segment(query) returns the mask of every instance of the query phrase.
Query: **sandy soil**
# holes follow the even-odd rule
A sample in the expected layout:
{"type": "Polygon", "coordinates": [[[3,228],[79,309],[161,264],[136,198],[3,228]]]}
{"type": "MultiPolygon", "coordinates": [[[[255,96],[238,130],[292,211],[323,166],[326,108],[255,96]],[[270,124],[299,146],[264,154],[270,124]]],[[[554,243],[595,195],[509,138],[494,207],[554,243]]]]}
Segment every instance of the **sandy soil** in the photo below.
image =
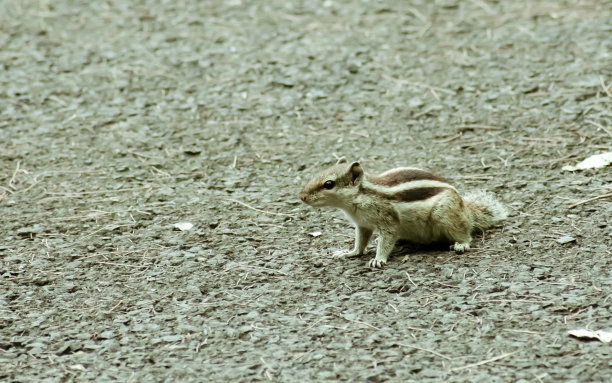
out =
{"type": "Polygon", "coordinates": [[[305,381],[602,382],[610,378],[612,349],[609,343],[579,341],[566,333],[573,328],[612,329],[612,203],[609,197],[571,205],[610,192],[612,171],[563,172],[561,167],[612,148],[612,1],[458,1],[246,1],[0,1],[0,263],[0,380],[15,382],[119,381],[124,382],[195,381],[305,381]],[[504,226],[476,237],[473,250],[460,257],[442,247],[398,246],[384,270],[367,269],[373,246],[364,257],[340,262],[330,259],[331,252],[351,247],[353,230],[341,215],[300,205],[296,194],[311,175],[336,161],[337,156],[360,161],[367,172],[376,172],[400,165],[422,166],[451,180],[460,191],[486,189],[496,193],[512,212],[504,226]],[[175,230],[178,222],[192,222],[192,230],[175,230]]]}

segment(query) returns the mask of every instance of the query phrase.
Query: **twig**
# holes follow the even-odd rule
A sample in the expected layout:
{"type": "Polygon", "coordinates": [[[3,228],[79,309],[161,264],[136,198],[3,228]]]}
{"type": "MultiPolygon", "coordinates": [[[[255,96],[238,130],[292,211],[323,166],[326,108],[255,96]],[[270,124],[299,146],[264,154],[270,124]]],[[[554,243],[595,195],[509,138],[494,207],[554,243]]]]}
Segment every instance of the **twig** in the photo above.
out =
{"type": "MultiPolygon", "coordinates": [[[[271,371],[275,373],[277,371],[269,365],[263,358],[264,357],[260,357],[260,361],[267,367],[269,371],[271,371]]],[[[269,378],[271,378],[270,375],[269,378]]]]}
{"type": "Polygon", "coordinates": [[[430,329],[420,328],[407,326],[403,328],[415,331],[421,331],[432,332],[434,331],[430,329]]]}
{"type": "Polygon", "coordinates": [[[162,175],[164,177],[170,178],[171,176],[169,173],[157,168],[158,167],[152,166],[151,169],[151,173],[154,174],[162,175]]]}
{"type": "Polygon", "coordinates": [[[364,325],[368,327],[372,328],[376,330],[381,330],[381,329],[366,322],[361,321],[357,320],[350,319],[338,314],[334,314],[336,313],[332,314],[340,318],[348,321],[351,322],[364,325]]]}
{"type": "Polygon", "coordinates": [[[96,213],[85,215],[80,215],[61,217],[51,217],[50,220],[55,221],[64,221],[82,219],[96,219],[107,214],[112,214],[108,212],[96,212],[96,213]]]}
{"type": "Polygon", "coordinates": [[[4,190],[9,193],[12,194],[14,194],[14,191],[13,191],[8,188],[1,186],[0,185],[0,189],[4,190]]]}
{"type": "Polygon", "coordinates": [[[545,300],[522,299],[487,299],[483,300],[480,300],[476,302],[479,303],[530,303],[538,303],[542,304],[547,303],[554,303],[553,301],[545,300]]]}
{"type": "Polygon", "coordinates": [[[603,88],[605,92],[608,96],[608,97],[612,98],[612,94],[611,93],[606,85],[602,76],[600,76],[600,81],[603,88]]]}
{"type": "Polygon", "coordinates": [[[143,158],[148,159],[154,158],[152,156],[137,152],[132,150],[128,150],[127,152],[134,155],[134,156],[143,158]]]}
{"type": "Polygon", "coordinates": [[[416,82],[406,81],[399,81],[404,82],[409,85],[413,85],[418,87],[425,88],[430,90],[434,90],[448,94],[453,95],[457,94],[456,93],[456,92],[451,90],[439,87],[428,85],[430,84],[416,82]]]}
{"type": "Polygon", "coordinates": [[[138,190],[151,189],[153,185],[144,186],[132,188],[125,188],[113,190],[88,191],[82,192],[48,192],[45,194],[51,195],[56,197],[54,198],[71,198],[86,195],[90,195],[112,193],[128,191],[134,191],[138,190]]]}
{"type": "Polygon", "coordinates": [[[289,274],[279,270],[258,266],[239,264],[234,266],[233,266],[226,269],[223,271],[229,271],[236,268],[245,269],[259,270],[277,273],[287,276],[289,275],[289,274]]]}
{"type": "Polygon", "coordinates": [[[583,150],[578,150],[559,158],[552,160],[548,160],[536,162],[532,163],[531,166],[537,166],[545,164],[549,164],[551,167],[557,164],[558,163],[568,159],[575,156],[581,152],[583,150]]]}
{"type": "Polygon", "coordinates": [[[122,227],[130,226],[133,224],[128,224],[114,225],[112,224],[106,225],[88,234],[77,239],[75,242],[80,242],[86,238],[87,238],[101,231],[111,229],[122,227]]]}
{"type": "Polygon", "coordinates": [[[493,176],[489,175],[460,175],[459,177],[464,179],[473,180],[489,180],[494,178],[493,176]]]}
{"type": "Polygon", "coordinates": [[[119,305],[123,303],[123,300],[120,300],[114,307],[110,309],[110,311],[106,314],[109,314],[113,312],[119,305]]]}
{"type": "Polygon", "coordinates": [[[502,354],[492,358],[475,363],[463,366],[450,369],[450,371],[457,371],[470,368],[479,366],[493,362],[518,353],[518,351],[502,354]]]}
{"type": "Polygon", "coordinates": [[[416,287],[418,287],[418,285],[414,282],[413,281],[407,271],[406,274],[410,282],[416,287]]]}
{"type": "Polygon", "coordinates": [[[407,347],[423,351],[428,352],[435,355],[443,358],[447,360],[451,360],[453,359],[445,355],[439,353],[435,351],[408,344],[398,343],[398,345],[405,347],[407,347]]]}
{"type": "Polygon", "coordinates": [[[521,333],[533,334],[537,335],[541,335],[541,333],[527,330],[508,329],[502,329],[502,331],[512,332],[521,333]]]}
{"type": "Polygon", "coordinates": [[[239,204],[253,210],[261,213],[273,215],[286,216],[294,218],[294,216],[290,214],[272,212],[259,209],[240,201],[233,199],[226,199],[228,200],[239,204]]]}
{"type": "Polygon", "coordinates": [[[410,12],[424,23],[425,23],[428,21],[426,17],[424,15],[414,8],[410,7],[409,6],[406,10],[410,12]]]}
{"type": "Polygon", "coordinates": [[[328,319],[329,318],[323,317],[319,319],[314,322],[309,326],[305,329],[301,331],[306,331],[310,329],[322,321],[326,319],[328,319]]]}
{"type": "Polygon", "coordinates": [[[94,262],[97,264],[107,265],[118,266],[128,267],[139,268],[147,268],[151,266],[149,265],[134,265],[118,263],[110,262],[94,262]]]}
{"type": "Polygon", "coordinates": [[[574,207],[591,202],[595,200],[604,199],[602,198],[612,197],[612,193],[607,193],[602,195],[579,201],[568,206],[569,210],[570,209],[574,207]]]}
{"type": "Polygon", "coordinates": [[[474,129],[493,130],[500,130],[503,128],[494,126],[477,124],[466,124],[464,125],[460,125],[456,127],[459,129],[474,129]]]}
{"type": "Polygon", "coordinates": [[[439,87],[429,85],[429,84],[404,80],[392,77],[393,76],[383,75],[384,78],[390,81],[395,81],[399,84],[403,84],[416,86],[418,87],[425,88],[429,90],[433,90],[452,95],[456,95],[456,92],[451,90],[439,87]]]}
{"type": "Polygon", "coordinates": [[[456,139],[461,137],[462,135],[461,131],[459,134],[454,135],[454,136],[443,139],[438,140],[434,140],[434,142],[439,143],[447,143],[455,140],[456,139]]]}
{"type": "Polygon", "coordinates": [[[430,88],[429,89],[429,90],[435,99],[438,101],[440,100],[439,96],[437,94],[434,89],[430,88]]]}
{"type": "Polygon", "coordinates": [[[435,109],[434,106],[429,106],[431,107],[427,107],[422,111],[418,113],[413,116],[414,119],[417,119],[422,116],[427,114],[431,111],[435,109]]]}
{"type": "Polygon", "coordinates": [[[16,168],[10,180],[9,181],[8,185],[11,189],[16,190],[16,189],[13,185],[13,183],[16,177],[16,175],[19,170],[20,166],[20,162],[18,159],[16,168]]]}
{"type": "Polygon", "coordinates": [[[206,124],[211,124],[218,125],[223,124],[227,126],[233,124],[247,124],[252,125],[256,123],[256,121],[254,120],[237,120],[223,121],[219,121],[209,120],[211,121],[206,121],[206,124]]]}
{"type": "Polygon", "coordinates": [[[595,126],[600,129],[604,131],[609,135],[612,137],[612,132],[606,128],[602,126],[602,125],[595,122],[591,120],[585,120],[585,122],[595,126]]]}

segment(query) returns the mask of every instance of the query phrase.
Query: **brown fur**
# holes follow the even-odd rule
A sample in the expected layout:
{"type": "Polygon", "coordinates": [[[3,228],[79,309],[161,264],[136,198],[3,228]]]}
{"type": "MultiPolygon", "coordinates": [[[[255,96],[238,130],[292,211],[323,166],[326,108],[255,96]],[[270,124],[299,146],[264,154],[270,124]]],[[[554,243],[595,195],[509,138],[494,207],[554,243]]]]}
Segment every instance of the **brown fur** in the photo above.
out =
{"type": "Polygon", "coordinates": [[[444,178],[420,169],[410,168],[397,168],[378,175],[368,176],[367,180],[373,184],[390,187],[411,181],[424,180],[433,180],[448,183],[444,178]]]}
{"type": "Polygon", "coordinates": [[[446,190],[449,190],[449,188],[441,187],[424,187],[420,188],[404,190],[393,194],[388,194],[372,189],[367,188],[363,188],[364,193],[373,194],[385,199],[392,200],[399,202],[407,202],[422,201],[430,198],[446,190]]]}

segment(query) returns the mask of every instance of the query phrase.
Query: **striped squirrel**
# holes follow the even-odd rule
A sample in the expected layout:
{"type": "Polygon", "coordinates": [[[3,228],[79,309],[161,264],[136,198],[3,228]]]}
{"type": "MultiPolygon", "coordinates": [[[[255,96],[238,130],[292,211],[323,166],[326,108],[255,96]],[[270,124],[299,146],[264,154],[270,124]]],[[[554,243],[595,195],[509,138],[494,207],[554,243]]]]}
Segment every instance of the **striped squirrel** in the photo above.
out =
{"type": "Polygon", "coordinates": [[[385,265],[396,242],[401,239],[424,244],[441,241],[448,241],[455,244],[451,246],[458,254],[470,249],[471,235],[475,230],[483,230],[499,223],[507,217],[506,208],[490,194],[483,192],[475,193],[462,198],[455,189],[444,179],[421,169],[404,167],[390,170],[378,175],[365,174],[358,162],[337,164],[314,176],[299,193],[299,197],[304,203],[316,207],[334,207],[343,210],[356,227],[354,250],[346,252],[336,252],[333,257],[345,258],[362,255],[374,231],[377,231],[379,236],[375,258],[371,259],[368,265],[376,269],[385,265]]]}

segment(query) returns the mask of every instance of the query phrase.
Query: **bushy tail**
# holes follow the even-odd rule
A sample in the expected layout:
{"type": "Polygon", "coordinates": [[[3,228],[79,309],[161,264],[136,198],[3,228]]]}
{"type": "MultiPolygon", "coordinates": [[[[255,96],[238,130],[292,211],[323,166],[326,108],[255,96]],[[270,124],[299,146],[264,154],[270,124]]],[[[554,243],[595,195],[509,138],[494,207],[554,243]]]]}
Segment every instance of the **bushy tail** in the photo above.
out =
{"type": "Polygon", "coordinates": [[[507,218],[508,213],[505,207],[497,200],[493,194],[482,191],[478,191],[466,195],[464,199],[473,223],[473,229],[482,231],[490,227],[495,226],[507,218]]]}

